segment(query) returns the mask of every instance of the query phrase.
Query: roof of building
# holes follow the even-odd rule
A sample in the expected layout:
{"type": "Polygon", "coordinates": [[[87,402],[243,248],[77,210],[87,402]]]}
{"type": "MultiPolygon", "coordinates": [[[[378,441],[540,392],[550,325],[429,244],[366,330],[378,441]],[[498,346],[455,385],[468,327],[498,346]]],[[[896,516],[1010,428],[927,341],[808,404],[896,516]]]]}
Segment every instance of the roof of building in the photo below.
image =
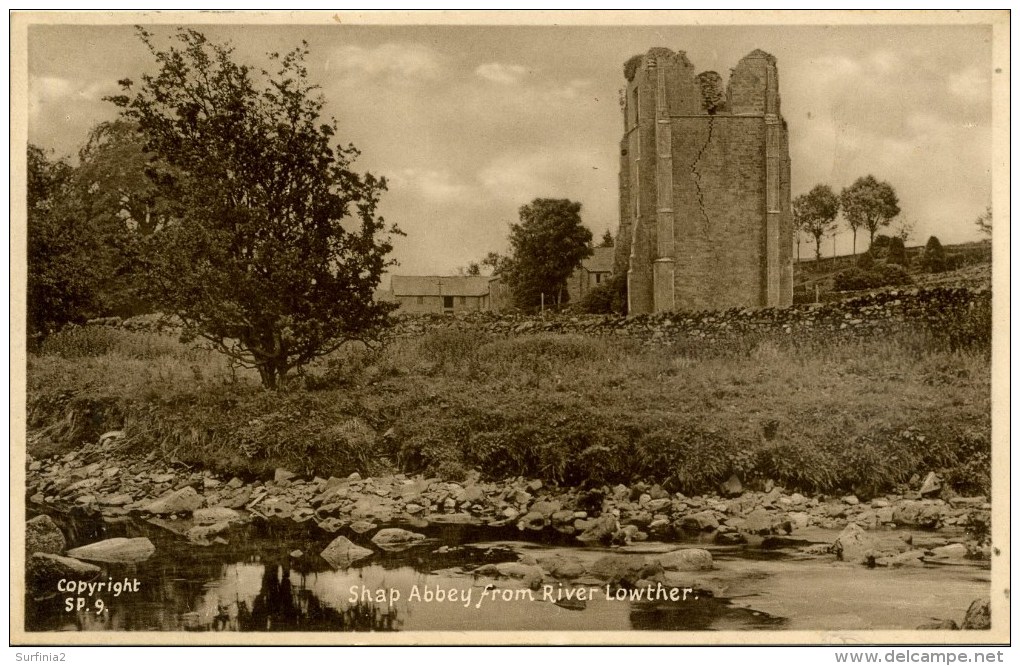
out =
{"type": "Polygon", "coordinates": [[[394,296],[472,296],[479,297],[489,294],[489,277],[485,276],[400,276],[394,275],[391,279],[391,290],[394,296]]]}
{"type": "Polygon", "coordinates": [[[592,256],[582,261],[582,265],[588,272],[612,272],[614,265],[615,251],[615,247],[596,247],[592,256]]]}

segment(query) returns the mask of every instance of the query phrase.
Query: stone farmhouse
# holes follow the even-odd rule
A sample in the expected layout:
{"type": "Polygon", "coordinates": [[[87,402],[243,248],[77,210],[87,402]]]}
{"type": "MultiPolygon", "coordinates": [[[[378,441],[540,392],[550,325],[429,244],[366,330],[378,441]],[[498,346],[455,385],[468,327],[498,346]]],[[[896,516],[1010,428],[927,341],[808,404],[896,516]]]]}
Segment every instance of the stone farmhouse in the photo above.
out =
{"type": "MultiPolygon", "coordinates": [[[[401,312],[452,314],[473,311],[491,311],[496,312],[509,308],[512,302],[508,287],[499,275],[489,276],[400,276],[394,275],[391,279],[390,291],[381,291],[376,294],[377,299],[398,302],[401,312]]],[[[568,279],[567,288],[571,303],[576,303],[594,288],[608,281],[613,272],[614,248],[595,248],[595,255],[584,260],[568,279]]]]}
{"type": "Polygon", "coordinates": [[[490,309],[489,277],[483,276],[400,276],[394,275],[391,279],[390,298],[398,303],[402,312],[451,314],[490,309]]]}
{"type": "Polygon", "coordinates": [[[570,303],[579,303],[588,292],[609,280],[613,273],[615,252],[615,247],[596,247],[592,256],[582,261],[581,266],[575,270],[568,280],[567,287],[570,303]]]}

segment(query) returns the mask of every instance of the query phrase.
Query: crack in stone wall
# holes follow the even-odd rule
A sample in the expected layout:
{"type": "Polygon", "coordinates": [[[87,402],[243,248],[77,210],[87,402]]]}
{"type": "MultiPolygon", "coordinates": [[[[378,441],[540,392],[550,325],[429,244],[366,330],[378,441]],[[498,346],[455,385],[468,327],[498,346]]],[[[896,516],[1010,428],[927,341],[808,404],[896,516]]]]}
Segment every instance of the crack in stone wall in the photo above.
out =
{"type": "Polygon", "coordinates": [[[698,202],[701,213],[707,226],[711,224],[706,210],[703,191],[701,185],[701,175],[698,171],[698,166],[705,151],[706,151],[712,140],[714,124],[714,115],[708,115],[708,135],[705,142],[699,151],[691,167],[691,171],[696,188],[698,202]]]}

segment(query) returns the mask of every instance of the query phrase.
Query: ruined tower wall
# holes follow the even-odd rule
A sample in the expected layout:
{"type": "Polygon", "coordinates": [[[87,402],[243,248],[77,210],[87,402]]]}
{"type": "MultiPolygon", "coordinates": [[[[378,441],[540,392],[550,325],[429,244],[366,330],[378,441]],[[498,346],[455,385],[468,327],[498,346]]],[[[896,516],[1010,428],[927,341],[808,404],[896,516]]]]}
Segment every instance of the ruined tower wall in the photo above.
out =
{"type": "Polygon", "coordinates": [[[792,301],[792,217],[790,208],[788,140],[786,126],[779,113],[778,81],[774,57],[757,50],[743,59],[734,70],[724,92],[720,77],[712,71],[697,75],[684,54],[658,48],[631,59],[624,67],[628,81],[624,116],[625,134],[621,143],[620,228],[617,259],[619,267],[627,266],[630,313],[683,309],[714,309],[738,306],[787,305],[792,301]]]}

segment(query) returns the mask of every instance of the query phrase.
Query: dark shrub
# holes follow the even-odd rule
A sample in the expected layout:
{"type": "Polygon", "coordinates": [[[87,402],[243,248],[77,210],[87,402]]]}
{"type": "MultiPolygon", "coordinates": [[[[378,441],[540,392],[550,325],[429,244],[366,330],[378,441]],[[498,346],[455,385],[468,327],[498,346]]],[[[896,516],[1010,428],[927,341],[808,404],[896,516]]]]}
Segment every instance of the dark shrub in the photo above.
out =
{"type": "Polygon", "coordinates": [[[938,238],[932,235],[927,241],[924,252],[921,259],[921,264],[923,269],[928,272],[942,272],[948,269],[945,252],[938,238]]]}
{"type": "Polygon", "coordinates": [[[625,273],[613,276],[606,282],[589,291],[580,301],[579,307],[582,312],[593,314],[626,314],[627,296],[627,282],[625,273]]]}
{"type": "Polygon", "coordinates": [[[910,284],[911,280],[905,269],[901,266],[892,264],[875,265],[871,270],[863,270],[859,267],[846,270],[836,275],[834,279],[834,290],[839,291],[852,291],[878,288],[888,286],[910,284]]]}
{"type": "Polygon", "coordinates": [[[890,241],[886,258],[886,263],[904,266],[907,266],[907,258],[905,246],[901,237],[892,237],[890,241]]]}

